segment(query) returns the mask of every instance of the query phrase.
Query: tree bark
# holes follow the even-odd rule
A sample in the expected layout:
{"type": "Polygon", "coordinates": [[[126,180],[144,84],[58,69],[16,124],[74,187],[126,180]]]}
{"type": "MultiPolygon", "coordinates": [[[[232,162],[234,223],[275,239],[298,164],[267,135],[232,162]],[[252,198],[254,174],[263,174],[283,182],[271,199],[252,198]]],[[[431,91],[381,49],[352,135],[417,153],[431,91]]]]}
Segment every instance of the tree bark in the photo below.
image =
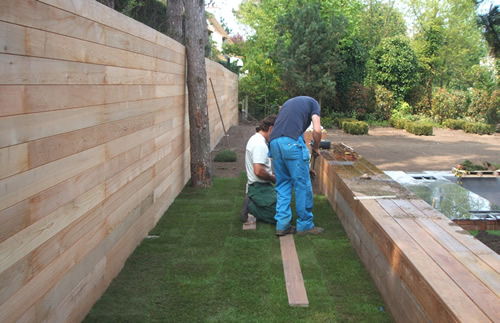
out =
{"type": "Polygon", "coordinates": [[[185,44],[185,39],[183,29],[183,12],[184,8],[183,4],[183,0],[168,0],[166,11],[167,20],[167,24],[166,33],[169,37],[181,43],[181,44],[185,44]]]}
{"type": "Polygon", "coordinates": [[[212,182],[210,151],[210,136],[208,112],[207,97],[207,81],[205,59],[204,55],[205,51],[205,46],[208,39],[204,2],[203,0],[184,0],[184,5],[186,13],[185,28],[186,33],[187,71],[187,78],[189,105],[190,138],[191,152],[191,178],[193,187],[206,187],[211,186],[212,182]]]}

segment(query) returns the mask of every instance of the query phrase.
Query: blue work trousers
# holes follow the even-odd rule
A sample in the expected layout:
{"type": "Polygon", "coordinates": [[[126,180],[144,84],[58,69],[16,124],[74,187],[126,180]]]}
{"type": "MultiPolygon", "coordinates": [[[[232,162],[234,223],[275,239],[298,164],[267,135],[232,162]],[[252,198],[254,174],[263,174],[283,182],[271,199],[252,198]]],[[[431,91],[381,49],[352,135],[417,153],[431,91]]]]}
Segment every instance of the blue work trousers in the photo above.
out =
{"type": "Polygon", "coordinates": [[[276,178],[277,201],[275,218],[277,222],[276,226],[276,230],[287,230],[291,225],[292,216],[291,207],[292,192],[295,188],[295,205],[298,218],[296,222],[296,230],[301,231],[308,230],[314,227],[312,210],[313,204],[313,195],[311,182],[309,172],[309,162],[310,158],[309,151],[304,141],[302,136],[297,140],[287,137],[280,137],[271,141],[270,146],[270,154],[273,159],[273,168],[276,178]]]}

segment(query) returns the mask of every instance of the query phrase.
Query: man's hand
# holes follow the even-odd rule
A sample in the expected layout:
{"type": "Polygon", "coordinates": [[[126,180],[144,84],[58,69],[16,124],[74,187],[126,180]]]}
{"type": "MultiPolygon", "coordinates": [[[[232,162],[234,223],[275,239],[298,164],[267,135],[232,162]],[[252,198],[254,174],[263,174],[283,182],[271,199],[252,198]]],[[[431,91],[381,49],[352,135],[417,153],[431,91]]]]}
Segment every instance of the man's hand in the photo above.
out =
{"type": "Polygon", "coordinates": [[[319,148],[313,147],[312,152],[313,158],[315,158],[319,156],[320,155],[320,151],[319,148]]]}
{"type": "Polygon", "coordinates": [[[274,174],[271,174],[267,172],[263,164],[254,163],[254,171],[256,175],[260,178],[264,180],[269,181],[273,183],[276,183],[276,178],[274,174]]]}
{"type": "Polygon", "coordinates": [[[309,174],[311,179],[314,180],[314,179],[316,175],[316,174],[315,170],[314,170],[310,168],[309,170],[309,174]]]}

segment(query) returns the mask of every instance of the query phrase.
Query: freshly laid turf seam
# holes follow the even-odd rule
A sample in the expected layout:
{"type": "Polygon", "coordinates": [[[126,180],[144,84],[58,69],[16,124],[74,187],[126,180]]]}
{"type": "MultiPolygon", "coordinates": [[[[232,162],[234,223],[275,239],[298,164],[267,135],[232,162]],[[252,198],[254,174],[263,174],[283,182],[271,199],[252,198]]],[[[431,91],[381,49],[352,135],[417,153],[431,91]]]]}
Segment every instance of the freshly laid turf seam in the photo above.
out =
{"type": "Polygon", "coordinates": [[[299,262],[294,240],[293,235],[289,234],[290,235],[281,236],[280,239],[281,252],[287,292],[289,304],[291,306],[308,307],[309,303],[299,262]]]}

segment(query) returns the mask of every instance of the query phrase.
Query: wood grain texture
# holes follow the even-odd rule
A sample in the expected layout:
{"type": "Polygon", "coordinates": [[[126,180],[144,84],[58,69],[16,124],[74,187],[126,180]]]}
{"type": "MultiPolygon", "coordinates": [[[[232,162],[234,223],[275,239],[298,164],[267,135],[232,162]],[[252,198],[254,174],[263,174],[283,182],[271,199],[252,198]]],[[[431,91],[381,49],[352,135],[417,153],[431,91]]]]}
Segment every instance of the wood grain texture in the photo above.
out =
{"type": "MultiPolygon", "coordinates": [[[[477,318],[477,313],[471,316],[466,316],[461,310],[465,305],[468,309],[467,313],[475,312],[469,308],[475,304],[479,304],[482,311],[492,320],[495,318],[500,318],[500,308],[497,306],[500,298],[487,287],[466,267],[454,257],[450,257],[450,253],[433,239],[419,224],[419,218],[424,217],[424,214],[419,214],[411,207],[411,203],[399,200],[393,201],[385,200],[381,200],[377,202],[391,214],[402,227],[426,252],[432,259],[455,283],[472,301],[469,305],[466,297],[459,295],[451,295],[458,298],[446,300],[452,308],[456,306],[454,310],[461,321],[469,321],[477,318]]],[[[445,297],[447,293],[440,291],[441,296],[445,297]]]]}
{"type": "Polygon", "coordinates": [[[304,307],[308,307],[309,303],[305,286],[295,245],[293,235],[290,234],[280,237],[280,243],[283,266],[284,273],[289,304],[291,306],[304,307]]]}
{"type": "Polygon", "coordinates": [[[0,148],[0,180],[2,179],[16,174],[27,170],[29,162],[28,161],[28,148],[27,144],[21,144],[17,145],[7,147],[0,148]]]}

